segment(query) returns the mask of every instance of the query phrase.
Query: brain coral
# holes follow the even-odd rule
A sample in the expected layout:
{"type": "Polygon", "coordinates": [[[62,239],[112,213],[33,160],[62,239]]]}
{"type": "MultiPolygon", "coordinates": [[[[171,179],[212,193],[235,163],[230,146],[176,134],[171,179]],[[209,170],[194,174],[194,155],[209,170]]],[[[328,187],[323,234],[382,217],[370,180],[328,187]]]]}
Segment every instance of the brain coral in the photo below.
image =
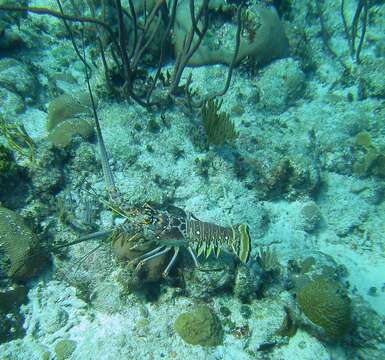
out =
{"type": "Polygon", "coordinates": [[[300,289],[297,295],[298,302],[302,311],[313,323],[321,327],[327,335],[333,338],[340,338],[346,334],[351,324],[351,307],[350,300],[345,289],[340,286],[337,282],[321,277],[309,283],[300,289]]]}
{"type": "Polygon", "coordinates": [[[37,238],[25,224],[21,216],[6,208],[0,206],[0,248],[1,252],[0,273],[3,272],[9,277],[15,280],[24,280],[34,275],[40,266],[44,257],[39,248],[37,238]]]}
{"type": "Polygon", "coordinates": [[[221,344],[223,340],[223,332],[221,324],[218,318],[208,306],[204,305],[200,305],[190,312],[179,315],[174,324],[174,328],[176,332],[185,342],[193,345],[210,346],[216,346],[221,344]]]}

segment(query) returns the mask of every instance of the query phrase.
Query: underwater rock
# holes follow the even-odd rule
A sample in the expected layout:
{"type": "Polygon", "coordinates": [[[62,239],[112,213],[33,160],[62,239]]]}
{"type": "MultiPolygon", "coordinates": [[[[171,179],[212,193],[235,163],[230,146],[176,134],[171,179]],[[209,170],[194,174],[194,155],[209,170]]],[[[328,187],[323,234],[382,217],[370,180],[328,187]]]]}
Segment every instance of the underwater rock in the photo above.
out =
{"type": "MultiPolygon", "coordinates": [[[[258,3],[250,2],[243,14],[244,20],[244,28],[241,34],[241,39],[239,51],[236,62],[238,63],[246,57],[251,57],[256,64],[268,63],[273,59],[283,57],[288,55],[288,42],[283,27],[275,10],[258,3]]],[[[209,27],[199,47],[189,61],[189,64],[196,66],[210,64],[231,64],[232,60],[234,56],[237,25],[236,22],[236,7],[222,2],[209,2],[209,16],[212,21],[209,21],[209,27]]],[[[178,3],[175,27],[175,50],[177,57],[183,49],[185,39],[192,26],[188,0],[185,0],[178,3]]],[[[196,14],[202,2],[202,1],[197,1],[195,5],[196,14]]],[[[198,26],[201,30],[203,25],[199,22],[198,26]]],[[[194,46],[196,40],[191,44],[194,46]]]]}
{"type": "Polygon", "coordinates": [[[318,188],[320,183],[319,171],[314,163],[302,157],[298,154],[293,154],[292,157],[277,158],[272,160],[268,167],[263,161],[253,160],[252,165],[252,170],[255,175],[255,190],[259,199],[272,199],[284,197],[291,200],[304,196],[308,196],[315,192],[318,188]]]}
{"type": "Polygon", "coordinates": [[[39,246],[39,242],[36,236],[24,223],[23,218],[14,212],[6,208],[0,207],[0,240],[2,244],[2,250],[4,254],[1,258],[0,267],[2,272],[6,273],[6,275],[14,280],[23,281],[35,275],[45,262],[45,256],[43,251],[39,246]]]}
{"type": "Polygon", "coordinates": [[[201,305],[196,307],[188,313],[183,313],[175,320],[174,327],[177,334],[187,343],[192,345],[211,346],[216,346],[221,344],[223,340],[223,329],[218,317],[216,315],[207,305],[201,305]]]}
{"type": "Polygon", "coordinates": [[[333,279],[337,281],[341,281],[348,275],[345,267],[337,264],[337,262],[329,255],[316,251],[312,252],[304,253],[303,256],[294,260],[289,260],[288,266],[286,270],[287,272],[286,276],[290,286],[296,291],[298,291],[309,283],[320,278],[326,278],[333,279]]]}
{"type": "Polygon", "coordinates": [[[383,75],[383,70],[385,67],[385,61],[383,57],[373,58],[375,57],[368,57],[360,64],[358,77],[359,77],[358,81],[360,88],[359,90],[362,98],[371,97],[377,97],[383,99],[385,98],[385,78],[383,75]]]}
{"type": "Polygon", "coordinates": [[[30,339],[28,342],[24,339],[19,339],[5,343],[1,347],[1,353],[2,359],[18,359],[41,360],[49,360],[50,358],[48,348],[40,343],[35,339],[30,339]]]}
{"type": "Polygon", "coordinates": [[[385,358],[385,329],[382,316],[375,312],[361,297],[358,296],[353,299],[352,314],[352,318],[355,325],[352,330],[352,334],[349,338],[349,345],[356,349],[356,355],[358,359],[368,359],[381,360],[385,358]]]}
{"type": "MultiPolygon", "coordinates": [[[[347,333],[351,326],[352,320],[352,312],[350,299],[345,288],[335,281],[324,278],[320,278],[305,285],[297,294],[297,299],[300,307],[306,316],[314,324],[323,329],[323,332],[329,337],[333,339],[340,339],[347,333]]],[[[314,328],[316,334],[318,334],[318,328],[314,328]]],[[[321,336],[323,335],[321,331],[321,336]]]]}
{"type": "Polygon", "coordinates": [[[14,285],[4,288],[0,288],[0,343],[8,341],[24,336],[23,322],[23,318],[19,311],[19,306],[27,301],[27,291],[25,287],[21,285],[14,285]]]}
{"type": "Polygon", "coordinates": [[[27,289],[22,285],[13,285],[6,288],[0,288],[0,313],[6,313],[18,308],[22,304],[27,300],[27,289]]]}
{"type": "Polygon", "coordinates": [[[327,347],[318,340],[309,334],[304,331],[299,330],[296,334],[292,337],[287,345],[280,346],[275,347],[268,359],[275,360],[286,360],[290,359],[311,360],[332,360],[331,356],[327,347]]]}
{"type": "Polygon", "coordinates": [[[248,340],[248,346],[251,351],[259,353],[270,351],[275,346],[279,347],[287,342],[287,337],[280,335],[285,327],[287,327],[287,313],[285,310],[285,305],[280,301],[281,294],[277,294],[274,298],[263,298],[256,302],[253,302],[250,306],[252,311],[250,321],[248,322],[250,327],[250,336],[248,340]]]}
{"type": "Polygon", "coordinates": [[[31,178],[34,192],[43,198],[49,196],[58,191],[63,181],[63,160],[65,155],[63,151],[59,150],[49,143],[44,142],[44,143],[39,144],[39,148],[36,153],[36,157],[34,163],[32,163],[29,169],[29,174],[31,178]]]}
{"type": "Polygon", "coordinates": [[[3,110],[6,115],[14,115],[22,113],[25,109],[25,105],[22,98],[18,95],[11,91],[5,88],[1,87],[0,88],[0,98],[2,106],[2,112],[3,110]]]}
{"type": "Polygon", "coordinates": [[[305,203],[302,208],[301,211],[301,218],[303,227],[305,231],[310,232],[315,231],[318,226],[322,218],[322,215],[316,203],[312,201],[308,201],[310,202],[305,203]]]}
{"type": "Polygon", "coordinates": [[[19,172],[19,167],[16,163],[13,157],[13,153],[8,148],[1,144],[0,145],[0,188],[4,188],[8,182],[13,182],[17,176],[19,172]]]}
{"type": "Polygon", "coordinates": [[[69,317],[68,312],[60,305],[51,303],[46,309],[42,316],[38,320],[38,327],[42,335],[52,334],[59,330],[67,324],[69,317]]]}
{"type": "Polygon", "coordinates": [[[92,284],[92,294],[90,294],[90,298],[93,307],[97,310],[105,313],[110,314],[118,312],[122,305],[120,289],[115,283],[104,281],[96,284],[92,284]]]}
{"type": "Polygon", "coordinates": [[[257,97],[259,100],[258,106],[267,111],[273,113],[280,113],[286,110],[291,105],[302,97],[306,88],[305,79],[305,75],[300,66],[300,62],[290,58],[277,60],[263,68],[261,74],[258,78],[256,83],[258,92],[257,97]]]}
{"type": "Polygon", "coordinates": [[[4,313],[0,311],[0,344],[4,342],[9,342],[12,340],[23,337],[25,335],[25,331],[23,328],[23,316],[17,311],[10,312],[8,313],[4,313]]]}
{"type": "Polygon", "coordinates": [[[38,82],[34,75],[29,71],[26,65],[21,62],[14,59],[9,58],[5,58],[0,60],[0,86],[5,88],[26,99],[35,99],[38,94],[38,82]]]}
{"type": "Polygon", "coordinates": [[[81,143],[75,150],[75,155],[71,162],[71,167],[75,172],[80,174],[86,172],[91,172],[97,173],[99,168],[98,163],[95,157],[95,153],[93,149],[91,144],[85,143],[81,143]]]}
{"type": "Polygon", "coordinates": [[[232,255],[222,252],[219,258],[211,256],[203,262],[202,260],[201,267],[205,269],[203,271],[195,267],[192,272],[184,271],[184,276],[186,287],[186,289],[193,298],[206,298],[223,291],[231,291],[234,285],[235,273],[235,262],[232,255]]]}
{"type": "MultiPolygon", "coordinates": [[[[12,25],[17,21],[16,18],[24,15],[19,13],[18,14],[14,13],[0,12],[0,50],[4,51],[13,51],[19,48],[24,45],[23,38],[22,40],[20,28],[12,25]]],[[[20,5],[26,1],[15,1],[15,6],[20,5]]],[[[10,5],[11,1],[7,0],[7,5],[10,5]]],[[[0,3],[4,4],[4,1],[0,3]]]]}
{"type": "Polygon", "coordinates": [[[256,271],[257,270],[243,264],[240,264],[237,269],[237,273],[235,279],[235,283],[233,291],[235,296],[242,302],[248,302],[255,298],[257,292],[261,283],[261,274],[256,271]]]}
{"type": "Polygon", "coordinates": [[[0,22],[0,50],[12,50],[17,48],[23,45],[23,41],[19,33],[18,33],[13,30],[6,27],[5,24],[0,22]]]}

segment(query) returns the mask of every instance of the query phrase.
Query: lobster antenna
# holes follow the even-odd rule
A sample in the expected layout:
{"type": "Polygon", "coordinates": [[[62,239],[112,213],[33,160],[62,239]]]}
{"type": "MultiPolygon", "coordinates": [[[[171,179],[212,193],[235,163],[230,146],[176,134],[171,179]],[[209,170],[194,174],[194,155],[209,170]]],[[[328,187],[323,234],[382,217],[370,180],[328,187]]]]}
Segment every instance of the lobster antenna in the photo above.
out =
{"type": "Polygon", "coordinates": [[[82,45],[83,55],[81,55],[79,50],[75,42],[71,27],[69,25],[64,17],[64,12],[60,0],[56,0],[60,10],[61,15],[63,16],[62,20],[70,36],[73,47],[77,55],[84,65],[86,81],[92,109],[96,130],[97,137],[101,159],[103,173],[106,185],[110,195],[116,191],[113,176],[111,169],[109,165],[108,157],[101,131],[100,124],[96,109],[95,101],[90,84],[90,80],[89,71],[91,69],[86,60],[85,46],[84,35],[84,28],[82,25],[82,45]]]}
{"type": "Polygon", "coordinates": [[[95,102],[89,80],[88,71],[85,66],[86,80],[89,94],[93,113],[94,123],[95,121],[96,132],[99,148],[101,159],[103,173],[106,185],[108,190],[110,194],[116,191],[115,184],[113,176],[109,163],[108,155],[106,149],[104,141],[102,136],[99,119],[97,113],[96,109],[95,102]]]}
{"type": "MultiPolygon", "coordinates": [[[[95,123],[96,133],[101,159],[102,167],[105,183],[107,187],[110,197],[116,192],[116,189],[112,171],[110,167],[109,162],[108,156],[104,141],[102,135],[99,119],[96,108],[95,101],[91,87],[90,82],[90,78],[88,70],[87,63],[84,63],[84,68],[87,86],[91,104],[94,122],[95,123]]],[[[83,57],[85,60],[85,49],[84,38],[82,35],[83,49],[83,57]]]]}

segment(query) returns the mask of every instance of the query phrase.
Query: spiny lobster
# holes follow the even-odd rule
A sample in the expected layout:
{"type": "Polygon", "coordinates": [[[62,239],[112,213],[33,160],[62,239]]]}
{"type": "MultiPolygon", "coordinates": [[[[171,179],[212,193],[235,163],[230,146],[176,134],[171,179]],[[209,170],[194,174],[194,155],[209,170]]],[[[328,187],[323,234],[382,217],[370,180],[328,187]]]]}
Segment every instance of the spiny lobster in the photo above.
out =
{"type": "Polygon", "coordinates": [[[201,268],[197,258],[203,254],[208,258],[212,252],[217,258],[222,250],[233,252],[243,263],[247,262],[251,250],[249,233],[247,224],[242,224],[225,227],[199,220],[192,214],[176,207],[165,208],[152,206],[148,204],[134,208],[128,208],[122,199],[115,186],[112,172],[110,166],[90,85],[87,76],[87,83],[92,107],[104,178],[109,194],[109,201],[101,201],[125,220],[113,230],[102,231],[87,235],[80,238],[69,245],[92,239],[109,236],[115,253],[119,253],[123,249],[128,252],[138,250],[140,255],[130,260],[138,270],[148,261],[163,255],[173,250],[173,254],[168,264],[162,273],[163,277],[167,277],[178,256],[181,247],[186,248],[190,254],[196,267],[201,268]],[[149,248],[149,251],[142,251],[149,248]]]}
{"type": "Polygon", "coordinates": [[[125,221],[113,231],[110,237],[115,253],[121,253],[123,249],[127,251],[133,251],[137,249],[144,248],[148,245],[154,248],[130,261],[137,264],[135,269],[139,270],[147,261],[163,255],[172,250],[174,251],[171,259],[162,274],[163,277],[167,277],[170,270],[174,264],[181,247],[187,248],[197,268],[202,269],[197,258],[204,253],[206,259],[212,252],[217,258],[222,249],[232,252],[243,262],[247,261],[250,251],[250,239],[247,225],[241,224],[236,226],[226,227],[198,220],[195,216],[180,209],[172,206],[165,209],[156,208],[148,204],[144,204],[140,209],[136,209],[136,216],[130,215],[125,217],[125,221]]]}

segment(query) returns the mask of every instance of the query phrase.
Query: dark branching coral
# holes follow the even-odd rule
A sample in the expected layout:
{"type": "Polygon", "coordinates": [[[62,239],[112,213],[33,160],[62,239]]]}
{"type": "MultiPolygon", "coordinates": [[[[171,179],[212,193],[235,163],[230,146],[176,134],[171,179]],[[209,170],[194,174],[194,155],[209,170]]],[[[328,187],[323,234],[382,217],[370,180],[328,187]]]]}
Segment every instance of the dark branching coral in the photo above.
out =
{"type": "Polygon", "coordinates": [[[229,114],[224,112],[219,112],[223,101],[221,101],[210,99],[203,105],[202,110],[202,119],[205,132],[207,139],[210,144],[217,145],[222,145],[226,143],[226,142],[230,142],[236,139],[238,135],[236,131],[233,123],[230,119],[229,114]]]}
{"type": "Polygon", "coordinates": [[[321,277],[304,286],[297,294],[297,298],[301,309],[310,320],[315,324],[321,327],[330,338],[337,339],[343,337],[349,329],[351,325],[351,303],[346,291],[343,287],[336,282],[323,277],[321,277]]]}

